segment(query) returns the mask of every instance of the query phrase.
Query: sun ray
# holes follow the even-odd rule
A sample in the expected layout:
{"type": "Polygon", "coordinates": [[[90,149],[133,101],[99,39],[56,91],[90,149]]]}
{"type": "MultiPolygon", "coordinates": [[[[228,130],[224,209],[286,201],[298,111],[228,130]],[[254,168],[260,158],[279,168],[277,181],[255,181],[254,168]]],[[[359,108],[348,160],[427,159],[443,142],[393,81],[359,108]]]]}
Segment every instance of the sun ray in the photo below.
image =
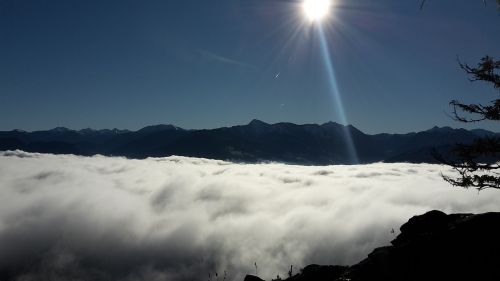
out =
{"type": "MultiPolygon", "coordinates": [[[[318,25],[317,29],[320,41],[320,46],[324,61],[328,77],[329,84],[332,96],[334,100],[335,106],[341,123],[348,126],[348,121],[345,112],[341,94],[338,85],[337,81],[334,67],[325,34],[321,25],[318,25]]],[[[343,132],[349,155],[353,164],[359,163],[359,158],[356,149],[349,127],[344,127],[343,132]]]]}

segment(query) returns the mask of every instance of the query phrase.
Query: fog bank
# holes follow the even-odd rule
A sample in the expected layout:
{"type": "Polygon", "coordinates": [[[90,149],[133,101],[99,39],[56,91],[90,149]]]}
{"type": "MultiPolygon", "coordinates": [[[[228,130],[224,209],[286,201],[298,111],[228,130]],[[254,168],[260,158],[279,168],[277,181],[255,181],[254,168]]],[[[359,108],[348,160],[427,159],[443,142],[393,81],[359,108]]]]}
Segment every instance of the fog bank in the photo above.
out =
{"type": "Polygon", "coordinates": [[[500,192],[488,190],[480,192],[452,187],[441,179],[440,173],[453,173],[447,167],[427,164],[377,164],[350,166],[295,166],[280,164],[237,164],[214,160],[178,157],[131,160],[121,158],[48,155],[16,151],[0,153],[0,277],[16,280],[149,280],[208,280],[208,274],[218,272],[220,281],[226,270],[228,280],[242,280],[246,273],[255,274],[255,261],[260,276],[270,279],[278,274],[285,276],[291,265],[298,269],[311,263],[348,265],[359,261],[376,247],[386,245],[393,239],[392,228],[398,233],[399,226],[413,216],[434,209],[450,212],[473,212],[500,211],[500,192]]]}

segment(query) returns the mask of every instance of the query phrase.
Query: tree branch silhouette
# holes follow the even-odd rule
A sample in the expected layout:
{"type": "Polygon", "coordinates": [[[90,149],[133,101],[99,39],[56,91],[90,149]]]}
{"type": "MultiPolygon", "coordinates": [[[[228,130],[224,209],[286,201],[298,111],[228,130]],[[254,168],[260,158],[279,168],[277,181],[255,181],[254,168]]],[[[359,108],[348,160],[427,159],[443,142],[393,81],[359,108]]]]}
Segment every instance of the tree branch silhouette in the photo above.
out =
{"type": "MultiPolygon", "coordinates": [[[[450,161],[435,152],[435,157],[438,161],[454,168],[458,173],[459,177],[441,176],[452,185],[466,188],[473,187],[479,190],[490,188],[500,189],[500,137],[495,135],[476,139],[472,143],[467,145],[463,144],[456,145],[452,152],[457,157],[459,161],[450,161]]],[[[465,104],[455,100],[449,102],[453,109],[453,119],[460,122],[467,123],[478,122],[486,120],[496,121],[500,121],[500,99],[498,98],[487,105],[477,104],[465,104]]],[[[484,56],[480,61],[476,67],[472,67],[459,61],[460,67],[470,76],[469,81],[482,81],[491,84],[495,90],[500,90],[500,61],[488,56],[484,56]]]]}

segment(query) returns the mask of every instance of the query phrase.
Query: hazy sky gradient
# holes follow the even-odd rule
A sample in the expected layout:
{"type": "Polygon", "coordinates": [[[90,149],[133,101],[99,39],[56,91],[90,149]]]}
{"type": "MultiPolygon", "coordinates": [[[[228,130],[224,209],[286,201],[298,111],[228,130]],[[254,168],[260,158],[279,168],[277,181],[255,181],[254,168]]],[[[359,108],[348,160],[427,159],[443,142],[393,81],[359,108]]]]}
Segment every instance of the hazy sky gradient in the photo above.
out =
{"type": "MultiPolygon", "coordinates": [[[[306,24],[296,1],[278,0],[156,0],[148,1],[126,0],[0,0],[0,130],[20,129],[31,130],[64,126],[76,129],[87,128],[116,128],[136,129],[151,124],[170,123],[186,128],[209,128],[246,123],[255,118],[270,122],[322,123],[328,121],[340,121],[330,89],[317,34],[306,24]]],[[[330,20],[324,26],[348,121],[365,132],[405,132],[427,129],[435,125],[461,126],[445,114],[449,111],[448,102],[452,99],[460,99],[466,102],[488,101],[496,98],[496,91],[478,83],[470,83],[457,65],[456,56],[473,64],[484,54],[500,57],[500,17],[492,0],[486,8],[480,0],[432,0],[420,12],[418,0],[335,0],[336,6],[330,20]]],[[[498,124],[484,123],[478,126],[498,131],[498,124]]]]}

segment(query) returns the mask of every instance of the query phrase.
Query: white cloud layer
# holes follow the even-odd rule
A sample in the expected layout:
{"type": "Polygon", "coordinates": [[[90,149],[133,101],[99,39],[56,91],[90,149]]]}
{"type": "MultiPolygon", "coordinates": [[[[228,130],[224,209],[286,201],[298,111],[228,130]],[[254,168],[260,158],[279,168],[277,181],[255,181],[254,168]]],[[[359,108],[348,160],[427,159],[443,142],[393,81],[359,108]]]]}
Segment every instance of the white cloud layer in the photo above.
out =
{"type": "Polygon", "coordinates": [[[127,280],[207,280],[209,272],[227,273],[227,280],[242,280],[246,273],[255,273],[254,262],[258,264],[258,275],[269,279],[279,274],[283,277],[293,263],[295,269],[312,263],[327,264],[350,264],[358,262],[376,247],[386,245],[395,237],[390,232],[413,216],[434,209],[450,212],[473,212],[500,211],[500,192],[488,190],[480,192],[451,187],[441,179],[440,172],[451,173],[447,167],[435,165],[395,164],[377,164],[353,166],[293,166],[281,164],[244,165],[213,160],[179,157],[131,160],[121,158],[42,155],[18,152],[0,152],[0,279],[23,280],[127,280]]]}

